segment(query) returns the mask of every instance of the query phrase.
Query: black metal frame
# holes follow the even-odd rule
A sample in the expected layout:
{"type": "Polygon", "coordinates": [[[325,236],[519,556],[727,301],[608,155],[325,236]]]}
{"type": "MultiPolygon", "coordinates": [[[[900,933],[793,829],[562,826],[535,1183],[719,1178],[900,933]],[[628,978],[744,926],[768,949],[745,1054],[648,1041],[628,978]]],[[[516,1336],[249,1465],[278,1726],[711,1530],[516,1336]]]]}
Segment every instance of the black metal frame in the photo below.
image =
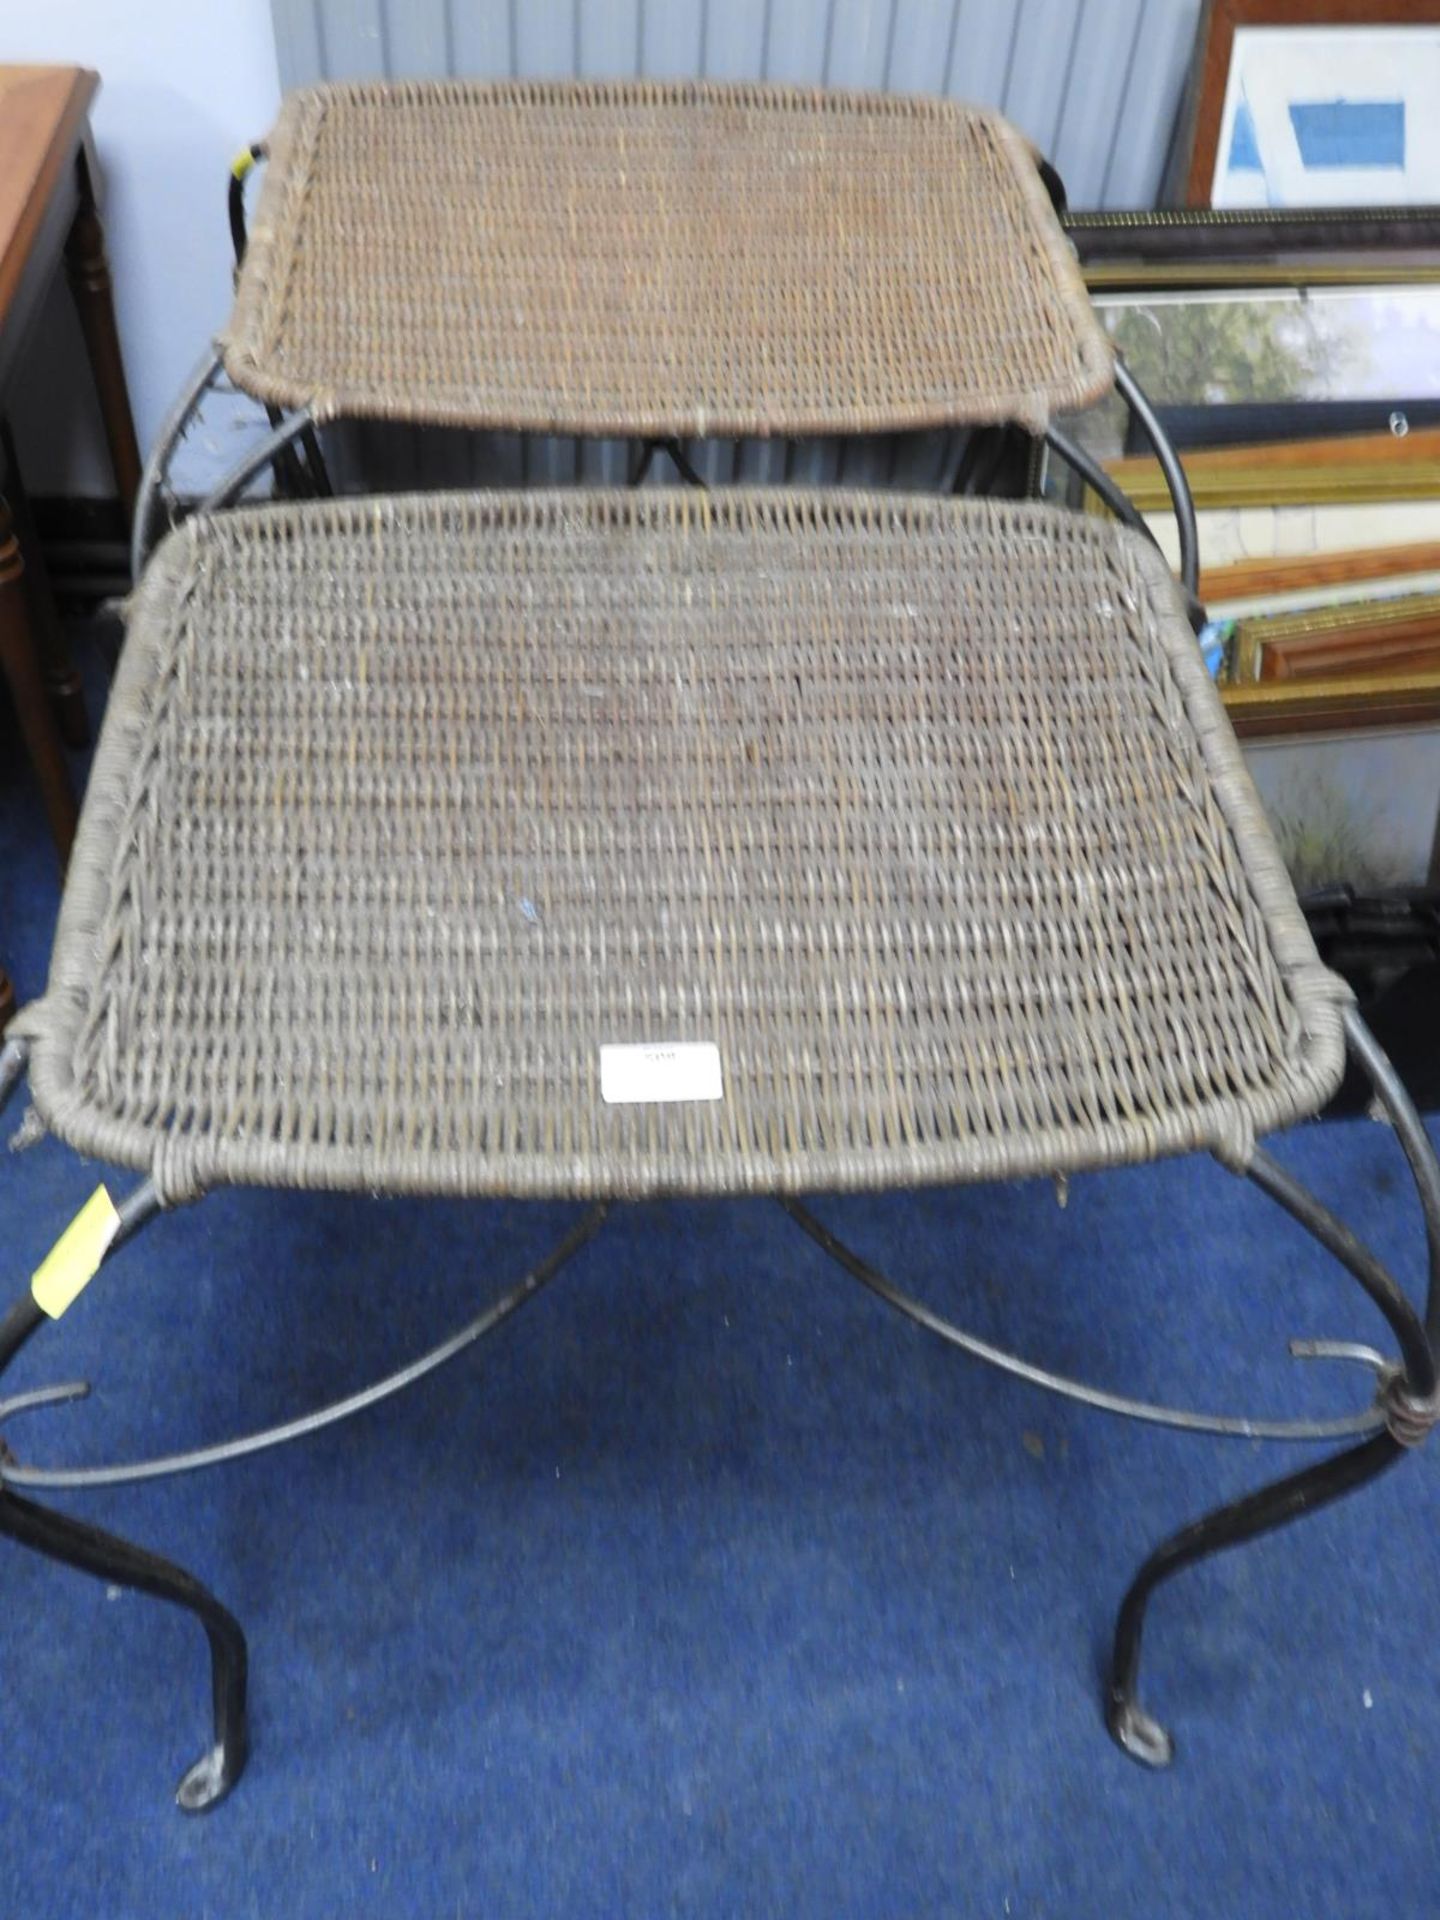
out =
{"type": "Polygon", "coordinates": [[[1061,205],[1056,210],[1082,265],[1192,261],[1202,264],[1283,260],[1294,265],[1298,278],[1310,261],[1333,265],[1336,255],[1365,265],[1372,278],[1384,274],[1383,254],[1432,256],[1440,245],[1440,209],[1435,206],[1223,209],[1179,208],[1133,211],[1074,209],[1061,205]]]}

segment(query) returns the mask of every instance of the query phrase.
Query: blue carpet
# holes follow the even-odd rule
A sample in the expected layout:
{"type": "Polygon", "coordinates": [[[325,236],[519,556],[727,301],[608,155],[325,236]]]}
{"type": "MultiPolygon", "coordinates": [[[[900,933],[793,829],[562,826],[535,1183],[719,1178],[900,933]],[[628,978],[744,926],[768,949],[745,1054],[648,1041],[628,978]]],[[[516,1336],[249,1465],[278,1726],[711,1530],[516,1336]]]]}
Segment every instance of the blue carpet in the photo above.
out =
{"type": "MultiPolygon", "coordinates": [[[[252,1640],[254,1754],[238,1793],[208,1820],[185,1820],[169,1793],[207,1738],[204,1640],[189,1619],[0,1546],[0,1916],[662,1915],[1362,1916],[1433,1911],[1440,1864],[1432,1785],[1440,1768],[1440,1490],[1433,1447],[1342,1507],[1182,1577],[1153,1608],[1145,1692],[1178,1738],[1175,1768],[1150,1777],[1111,1748],[1100,1721],[1100,1675],[1114,1607],[1140,1557],[1176,1523],[1310,1456],[1305,1450],[1167,1436],[1073,1409],[967,1363],[891,1314],[830,1266],[771,1205],[654,1205],[627,1212],[495,1340],[378,1414],[266,1461],[68,1505],[191,1565],[239,1615],[252,1640]]],[[[154,1225],[21,1360],[6,1385],[89,1376],[93,1401],[17,1420],[9,1437],[25,1457],[65,1462],[145,1454],[278,1419],[361,1383],[440,1337],[556,1239],[573,1214],[550,1206],[423,1205],[232,1191],[154,1225]]],[[[1077,1180],[1062,1211],[1048,1183],[817,1204],[860,1250],[962,1321],[1051,1363],[1134,1391],[1245,1411],[1335,1411],[1365,1392],[1362,1374],[1287,1358],[1291,1333],[1382,1338],[1370,1307],[1286,1219],[1206,1160],[1077,1180]]],[[[1419,1274],[1420,1230],[1398,1149],[1383,1128],[1356,1122],[1305,1128],[1278,1149],[1411,1276],[1419,1274]]],[[[41,986],[58,887],[36,807],[8,733],[0,732],[0,948],[24,999],[41,986]]],[[[0,1245],[15,1288],[95,1182],[96,1171],[48,1140],[0,1161],[0,1245]]]]}

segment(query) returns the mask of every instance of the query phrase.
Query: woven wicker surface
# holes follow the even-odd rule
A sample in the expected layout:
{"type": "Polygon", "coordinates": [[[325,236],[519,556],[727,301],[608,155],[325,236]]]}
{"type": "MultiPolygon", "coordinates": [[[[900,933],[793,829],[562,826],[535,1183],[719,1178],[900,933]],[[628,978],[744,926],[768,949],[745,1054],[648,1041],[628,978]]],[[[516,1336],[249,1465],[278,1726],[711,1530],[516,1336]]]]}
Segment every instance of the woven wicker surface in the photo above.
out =
{"type": "Polygon", "coordinates": [[[1024,142],[997,117],[936,100],[723,86],[621,83],[347,84],[290,95],[278,121],[223,352],[232,379],[264,400],[341,414],[584,433],[751,434],[869,430],[1015,417],[1038,429],[1054,413],[1095,400],[1112,382],[1112,356],[1024,142]]]}
{"type": "Polygon", "coordinates": [[[1242,1158],[1252,1133],[1318,1107],[1341,1070],[1340,983],[1321,969],[1163,567],[1144,543],[1095,519],[1032,506],[835,495],[667,492],[428,496],[247,510],[192,524],[164,544],[140,589],[72,860],[47,997],[24,1016],[40,1113],[77,1148],[151,1170],[172,1198],[223,1180],[440,1192],[584,1195],[871,1187],[1076,1168],[1206,1145],[1242,1158]],[[696,1104],[605,1105],[597,1068],[602,1044],[716,1043],[725,1097],[696,1104]]]}

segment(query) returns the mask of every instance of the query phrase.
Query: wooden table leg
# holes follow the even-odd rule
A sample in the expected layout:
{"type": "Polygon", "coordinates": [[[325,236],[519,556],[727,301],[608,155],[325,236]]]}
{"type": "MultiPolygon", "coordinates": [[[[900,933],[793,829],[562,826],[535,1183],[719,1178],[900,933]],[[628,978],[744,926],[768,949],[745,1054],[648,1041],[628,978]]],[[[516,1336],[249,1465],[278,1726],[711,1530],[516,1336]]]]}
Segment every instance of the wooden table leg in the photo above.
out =
{"type": "Polygon", "coordinates": [[[77,822],[77,807],[70,775],[38,665],[25,588],[25,568],[7,500],[0,495],[0,667],[12,695],[26,748],[39,780],[50,829],[63,865],[68,858],[77,822]]]}
{"type": "Polygon", "coordinates": [[[13,531],[21,550],[35,645],[44,680],[64,744],[79,749],[89,745],[91,737],[81,678],[58,612],[8,421],[0,416],[0,482],[10,505],[13,531]]]}
{"type": "Polygon", "coordinates": [[[82,328],[97,392],[119,495],[128,519],[132,517],[140,480],[141,463],[114,312],[112,285],[102,222],[97,209],[87,161],[83,156],[80,167],[81,204],[65,246],[68,278],[82,328]]]}

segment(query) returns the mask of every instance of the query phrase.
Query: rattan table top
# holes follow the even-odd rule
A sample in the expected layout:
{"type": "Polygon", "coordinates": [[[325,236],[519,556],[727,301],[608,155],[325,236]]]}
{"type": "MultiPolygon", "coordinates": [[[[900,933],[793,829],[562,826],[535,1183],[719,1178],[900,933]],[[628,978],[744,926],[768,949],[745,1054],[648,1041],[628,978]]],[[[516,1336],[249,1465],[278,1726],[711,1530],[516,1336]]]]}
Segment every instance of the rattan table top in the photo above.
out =
{"type": "Polygon", "coordinates": [[[171,1199],[226,1181],[432,1193],[584,1196],[864,1188],[1075,1169],[1205,1146],[1240,1159],[1253,1135],[1320,1106],[1341,1072],[1340,983],[1321,968],[1163,565],[1143,541],[1098,519],[1037,506],[868,495],[665,491],[434,495],[246,509],[192,522],[164,543],[139,588],[69,871],[47,996],[21,1016],[41,1116],[77,1149],[152,1171],[171,1199]],[[722,1096],[610,1104],[602,1095],[602,1047],[713,1046],[722,1096]]]}
{"type": "Polygon", "coordinates": [[[818,93],[748,85],[557,82],[342,84],[289,95],[280,112],[222,353],[230,378],[266,402],[344,415],[587,434],[722,435],[863,431],[1013,419],[1034,428],[1105,393],[1114,375],[1111,351],[1024,141],[996,115],[921,97],[818,93]]]}

